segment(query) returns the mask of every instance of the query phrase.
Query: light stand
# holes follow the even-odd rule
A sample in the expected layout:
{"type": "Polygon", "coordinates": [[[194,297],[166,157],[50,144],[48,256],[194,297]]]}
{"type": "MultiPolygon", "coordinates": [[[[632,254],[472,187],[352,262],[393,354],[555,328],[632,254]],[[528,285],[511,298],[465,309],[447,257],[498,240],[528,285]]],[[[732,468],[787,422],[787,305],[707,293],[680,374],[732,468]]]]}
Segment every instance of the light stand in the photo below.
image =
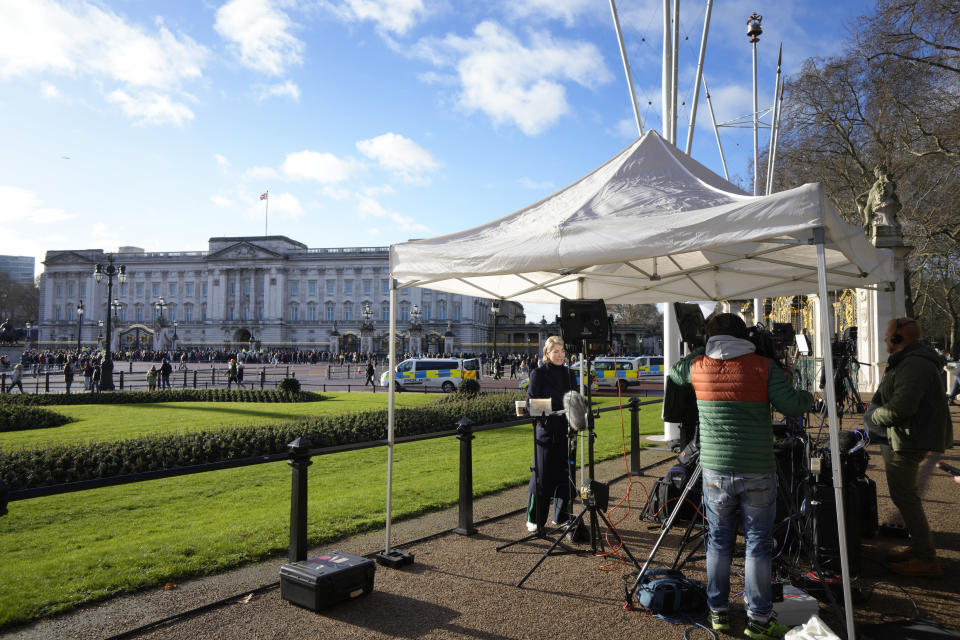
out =
{"type": "MultiPolygon", "coordinates": [[[[552,545],[540,559],[515,586],[521,587],[526,580],[549,555],[565,555],[579,552],[564,545],[561,541],[568,530],[566,526],[559,527],[548,535],[537,512],[540,508],[534,497],[535,516],[537,527],[535,531],[522,538],[509,542],[496,548],[498,552],[509,547],[536,539],[552,541],[552,545]],[[554,551],[558,546],[562,547],[563,551],[554,551]],[[561,531],[560,535],[556,537],[552,536],[561,531]]],[[[534,447],[533,465],[531,469],[534,475],[533,479],[536,493],[536,486],[540,484],[541,470],[537,461],[538,457],[536,452],[537,444],[537,425],[545,428],[548,415],[537,415],[533,421],[534,427],[533,431],[534,447]]],[[[543,507],[549,510],[549,503],[543,507]]],[[[568,462],[568,476],[570,474],[568,462]]]]}
{"type": "Polygon", "coordinates": [[[83,302],[80,300],[76,309],[77,313],[78,323],[77,342],[76,353],[78,359],[79,359],[81,351],[82,318],[84,311],[83,302]]]}
{"type": "MultiPolygon", "coordinates": [[[[112,296],[112,283],[115,275],[121,284],[126,283],[126,270],[125,265],[116,266],[112,255],[108,255],[108,263],[105,268],[101,263],[96,265],[94,273],[95,280],[98,284],[106,274],[108,287],[107,294],[107,302],[109,306],[112,296]]],[[[111,339],[111,315],[108,311],[107,316],[105,342],[107,347],[101,365],[101,391],[113,391],[115,387],[112,379],[113,365],[111,339]]]]}

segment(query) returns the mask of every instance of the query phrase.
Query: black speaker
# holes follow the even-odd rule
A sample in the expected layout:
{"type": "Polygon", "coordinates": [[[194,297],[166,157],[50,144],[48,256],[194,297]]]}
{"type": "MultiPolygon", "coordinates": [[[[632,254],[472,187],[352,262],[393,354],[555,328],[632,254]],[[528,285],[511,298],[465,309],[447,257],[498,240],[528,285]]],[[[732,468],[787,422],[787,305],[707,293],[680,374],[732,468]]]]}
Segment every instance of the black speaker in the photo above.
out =
{"type": "Polygon", "coordinates": [[[692,348],[702,347],[706,344],[705,321],[700,305],[688,303],[674,303],[675,314],[680,331],[681,339],[692,348]]]}
{"type": "Polygon", "coordinates": [[[578,347],[584,340],[593,345],[609,344],[610,321],[607,315],[604,301],[600,299],[594,300],[561,300],[561,314],[558,320],[560,326],[561,334],[565,344],[578,347]]]}

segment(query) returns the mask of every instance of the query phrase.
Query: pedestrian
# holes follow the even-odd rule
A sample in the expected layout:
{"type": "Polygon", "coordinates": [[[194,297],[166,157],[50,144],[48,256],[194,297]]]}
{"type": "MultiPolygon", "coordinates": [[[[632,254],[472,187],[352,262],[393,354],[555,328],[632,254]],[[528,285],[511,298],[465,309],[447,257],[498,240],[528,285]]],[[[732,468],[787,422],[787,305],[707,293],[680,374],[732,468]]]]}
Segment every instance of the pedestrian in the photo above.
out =
{"type": "Polygon", "coordinates": [[[84,388],[86,391],[90,391],[93,372],[93,368],[89,360],[85,360],[83,364],[83,368],[84,388]]]}
{"type": "Polygon", "coordinates": [[[63,372],[65,385],[66,389],[66,393],[69,395],[74,376],[74,372],[69,358],[67,358],[64,365],[63,372]]]}
{"type": "Polygon", "coordinates": [[[100,392],[100,388],[101,372],[102,372],[100,363],[94,363],[91,379],[91,391],[98,393],[100,392]]]}
{"type": "Polygon", "coordinates": [[[160,375],[160,383],[161,389],[170,389],[171,387],[169,379],[172,369],[172,365],[169,359],[163,357],[162,363],[159,371],[160,375]]]}
{"type": "Polygon", "coordinates": [[[18,363],[14,366],[9,387],[7,388],[6,393],[11,393],[14,386],[18,387],[22,395],[24,391],[22,384],[22,365],[18,363]]]}
{"type": "Polygon", "coordinates": [[[238,369],[237,364],[235,359],[230,359],[228,367],[227,379],[228,385],[228,389],[230,389],[233,383],[237,382],[237,377],[238,369]]]}
{"type": "Polygon", "coordinates": [[[699,414],[703,503],[707,522],[706,560],[708,619],[714,631],[729,632],[730,573],[738,526],[742,523],[745,542],[744,590],[747,618],[745,636],[763,640],[782,638],[789,628],[776,622],[772,601],[772,528],[776,513],[777,481],[770,405],[785,416],[800,416],[813,403],[810,392],[793,388],[786,374],[774,360],[756,354],[743,320],[735,314],[723,313],[712,317],[706,326],[707,341],[705,349],[698,349],[677,362],[668,372],[673,383],[694,389],[699,414]]]}
{"type": "Polygon", "coordinates": [[[237,362],[237,368],[236,377],[238,389],[244,387],[243,381],[244,375],[244,365],[243,361],[237,362]]]}
{"type": "Polygon", "coordinates": [[[153,364],[148,371],[146,375],[146,379],[148,384],[148,390],[152,391],[156,390],[158,373],[156,368],[153,364]]]}
{"type": "Polygon", "coordinates": [[[890,570],[898,574],[917,577],[942,577],[942,572],[936,557],[936,548],[917,488],[919,468],[928,452],[943,452],[952,446],[953,430],[946,401],[945,386],[941,378],[942,358],[934,349],[921,342],[922,332],[919,324],[912,318],[904,317],[889,321],[884,341],[890,355],[884,376],[864,418],[867,426],[886,430],[887,443],[881,445],[890,497],[903,517],[909,537],[909,546],[891,550],[886,557],[890,570]]]}
{"type": "Polygon", "coordinates": [[[372,386],[374,393],[376,390],[376,384],[374,380],[375,373],[375,369],[372,361],[368,361],[366,367],[365,374],[366,372],[366,380],[364,386],[368,384],[372,386]]]}

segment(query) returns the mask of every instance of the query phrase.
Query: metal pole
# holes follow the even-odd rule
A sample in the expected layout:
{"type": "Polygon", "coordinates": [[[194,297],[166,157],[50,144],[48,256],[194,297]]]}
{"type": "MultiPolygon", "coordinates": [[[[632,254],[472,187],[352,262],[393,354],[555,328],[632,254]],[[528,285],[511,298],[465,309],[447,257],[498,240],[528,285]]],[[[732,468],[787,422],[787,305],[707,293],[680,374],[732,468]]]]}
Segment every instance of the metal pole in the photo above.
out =
{"type": "MultiPolygon", "coordinates": [[[[834,385],[827,382],[824,386],[824,394],[827,407],[829,425],[832,479],[834,491],[841,566],[841,572],[844,608],[847,630],[847,639],[856,639],[853,616],[853,603],[850,585],[849,561],[846,534],[845,512],[839,444],[839,428],[834,385]]],[[[830,332],[826,330],[829,326],[829,318],[826,305],[820,303],[820,333],[825,381],[833,380],[833,368],[830,332]]],[[[814,229],[814,241],[816,245],[818,266],[818,293],[821,301],[827,301],[827,270],[825,254],[825,231],[823,227],[814,229]]]]}
{"type": "Polygon", "coordinates": [[[639,438],[639,414],[640,408],[639,403],[640,401],[638,397],[631,397],[629,402],[630,408],[630,441],[631,445],[630,452],[630,474],[641,474],[639,438]]]}
{"type": "Polygon", "coordinates": [[[775,84],[775,89],[773,97],[773,105],[771,111],[770,140],[768,148],[768,159],[767,174],[765,188],[765,195],[769,195],[772,193],[773,165],[773,161],[775,138],[777,120],[777,101],[780,90],[781,76],[782,50],[782,42],[779,49],[775,84]]]}
{"type": "Polygon", "coordinates": [[[675,146],[677,142],[678,103],[679,47],[679,8],[680,0],[674,0],[673,37],[673,43],[671,73],[672,82],[671,97],[671,133],[670,140],[675,146]]]}
{"type": "Polygon", "coordinates": [[[712,0],[707,0],[703,31],[702,35],[695,81],[691,109],[685,152],[689,155],[691,154],[693,137],[697,112],[699,96],[699,89],[702,76],[703,66],[707,41],[712,8],[712,0]]]}
{"type": "Polygon", "coordinates": [[[389,347],[388,406],[388,448],[385,542],[384,554],[389,554],[391,549],[390,531],[391,527],[392,492],[392,474],[394,443],[395,413],[395,382],[394,378],[396,366],[396,345],[395,341],[396,329],[396,319],[397,281],[391,278],[389,294],[390,317],[389,324],[390,343],[389,347]]]}
{"type": "Polygon", "coordinates": [[[784,88],[784,81],[781,79],[778,99],[775,106],[775,123],[776,121],[772,147],[770,169],[770,182],[772,183],[775,169],[776,151],[778,146],[780,122],[781,122],[781,112],[784,88]]]}
{"type": "Polygon", "coordinates": [[[633,108],[639,136],[643,136],[643,128],[631,72],[623,39],[620,24],[616,7],[615,0],[610,0],[610,4],[624,68],[631,100],[633,108]]]}
{"type": "Polygon", "coordinates": [[[458,527],[453,531],[461,535],[472,535],[479,531],[474,527],[473,512],[472,453],[472,440],[476,437],[472,434],[471,421],[467,418],[462,418],[457,424],[457,438],[460,442],[459,490],[458,511],[458,527]]]}
{"type": "Polygon", "coordinates": [[[662,134],[665,139],[670,140],[670,115],[672,102],[670,97],[670,93],[672,85],[671,68],[672,51],[670,21],[670,0],[663,0],[663,36],[662,61],[662,134]]]}
{"type": "Polygon", "coordinates": [[[704,91],[707,102],[720,155],[725,178],[729,181],[729,175],[722,146],[717,123],[712,105],[712,102],[705,77],[703,77],[702,82],[704,87],[704,91]]]}
{"type": "Polygon", "coordinates": [[[310,443],[306,438],[298,437],[287,445],[290,452],[291,459],[287,462],[292,468],[291,488],[290,541],[288,552],[288,559],[292,562],[307,560],[308,473],[306,468],[313,463],[310,459],[309,450],[310,443]]]}
{"type": "Polygon", "coordinates": [[[759,179],[758,156],[758,100],[757,77],[757,45],[755,40],[752,45],[753,59],[753,119],[754,161],[754,173],[753,196],[759,195],[759,179]]]}

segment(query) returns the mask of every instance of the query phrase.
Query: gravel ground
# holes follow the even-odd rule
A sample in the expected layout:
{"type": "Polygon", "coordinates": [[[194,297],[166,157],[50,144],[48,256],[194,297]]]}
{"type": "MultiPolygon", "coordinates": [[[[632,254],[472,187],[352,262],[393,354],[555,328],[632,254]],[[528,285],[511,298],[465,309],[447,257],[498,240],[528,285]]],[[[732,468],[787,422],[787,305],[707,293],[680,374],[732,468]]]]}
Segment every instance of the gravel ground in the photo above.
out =
{"type": "MultiPolygon", "coordinates": [[[[477,535],[463,536],[448,532],[458,523],[456,508],[393,525],[391,537],[395,546],[440,533],[404,548],[415,555],[415,563],[399,570],[377,566],[374,592],[317,613],[287,603],[275,586],[284,558],[177,585],[171,590],[154,589],[110,600],[8,632],[5,639],[103,639],[107,638],[184,639],[449,638],[509,639],[532,638],[681,638],[688,624],[673,624],[639,611],[624,611],[624,584],[633,584],[628,572],[636,569],[611,557],[594,557],[589,545],[571,545],[584,553],[549,556],[519,589],[515,585],[548,548],[540,539],[496,551],[497,546],[526,535],[523,513],[514,511],[525,502],[525,486],[476,501],[477,535]],[[189,611],[224,600],[224,604],[188,615],[189,611]],[[143,627],[174,615],[166,624],[143,627]]],[[[908,619],[917,615],[953,628],[960,603],[960,485],[933,467],[938,456],[930,456],[921,470],[920,485],[935,536],[945,577],[937,580],[893,576],[884,566],[883,555],[902,540],[882,537],[862,540],[862,572],[854,584],[866,598],[854,607],[857,623],[908,619]]],[[[661,463],[670,454],[662,450],[644,450],[643,465],[660,464],[629,483],[622,459],[597,464],[597,479],[622,478],[611,485],[611,504],[629,492],[632,507],[614,512],[627,547],[641,563],[647,558],[660,530],[638,517],[646,491],[670,463],[661,463]]],[[[895,522],[898,514],[889,499],[878,447],[871,444],[869,476],[877,480],[880,522],[895,522]]],[[[372,553],[386,545],[382,530],[310,551],[337,549],[361,555],[372,553]]],[[[651,566],[669,566],[682,529],[674,527],[651,566]]],[[[687,577],[705,581],[703,553],[699,551],[683,569],[687,577]]],[[[844,622],[821,603],[819,614],[831,628],[843,636],[844,622]]],[[[742,608],[734,602],[733,636],[743,636],[742,608]]],[[[742,590],[742,559],[734,561],[733,594],[742,590]]],[[[941,458],[960,467],[960,449],[952,449],[941,458]]],[[[953,409],[954,423],[960,426],[960,411],[953,409]]]]}

